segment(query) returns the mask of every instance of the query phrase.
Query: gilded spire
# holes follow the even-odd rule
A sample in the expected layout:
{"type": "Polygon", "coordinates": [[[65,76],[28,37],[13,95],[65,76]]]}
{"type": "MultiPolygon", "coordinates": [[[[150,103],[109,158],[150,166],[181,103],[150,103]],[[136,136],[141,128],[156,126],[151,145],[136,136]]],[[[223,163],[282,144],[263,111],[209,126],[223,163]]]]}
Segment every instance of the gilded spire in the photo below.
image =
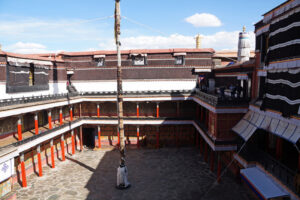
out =
{"type": "Polygon", "coordinates": [[[246,28],[247,27],[243,26],[243,32],[246,32],[246,28]]]}
{"type": "Polygon", "coordinates": [[[199,49],[201,48],[201,41],[202,37],[199,33],[196,37],[196,48],[199,49]]]}

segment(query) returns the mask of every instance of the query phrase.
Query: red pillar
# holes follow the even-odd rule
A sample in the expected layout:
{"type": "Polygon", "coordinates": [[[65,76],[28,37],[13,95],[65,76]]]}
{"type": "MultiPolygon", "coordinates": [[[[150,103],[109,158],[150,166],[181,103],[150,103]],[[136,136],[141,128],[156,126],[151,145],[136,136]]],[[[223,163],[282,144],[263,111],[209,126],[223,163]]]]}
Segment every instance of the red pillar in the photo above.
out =
{"type": "Polygon", "coordinates": [[[157,103],[156,110],[156,117],[159,118],[159,103],[157,103]]]}
{"type": "Polygon", "coordinates": [[[136,112],[138,118],[139,116],[139,103],[137,103],[136,112]]]}
{"type": "Polygon", "coordinates": [[[200,154],[203,155],[203,140],[205,142],[204,139],[202,139],[200,136],[200,154]]]}
{"type": "Polygon", "coordinates": [[[42,175],[42,164],[40,150],[40,145],[38,145],[37,150],[38,163],[39,177],[43,176],[42,175]]]}
{"type": "Polygon", "coordinates": [[[218,156],[218,161],[217,176],[217,181],[220,182],[221,176],[221,156],[219,151],[218,156]]]}
{"type": "Polygon", "coordinates": [[[200,146],[199,145],[199,135],[197,131],[196,132],[196,147],[200,146]]]}
{"type": "Polygon", "coordinates": [[[61,107],[59,113],[59,117],[60,125],[64,124],[63,123],[63,118],[62,109],[61,107]]]}
{"type": "Polygon", "coordinates": [[[215,151],[214,153],[213,149],[211,149],[210,158],[210,170],[213,171],[214,171],[214,159],[215,151]]]}
{"type": "Polygon", "coordinates": [[[35,124],[35,135],[38,135],[39,134],[38,123],[38,115],[36,112],[34,116],[35,124]]]}
{"type": "Polygon", "coordinates": [[[200,113],[199,109],[200,111],[199,106],[197,103],[196,112],[196,119],[199,119],[199,111],[200,113]]]}
{"type": "Polygon", "coordinates": [[[70,109],[70,121],[73,121],[73,110],[71,106],[70,109]]]}
{"type": "Polygon", "coordinates": [[[79,129],[80,133],[79,132],[80,136],[80,149],[82,152],[83,148],[83,143],[82,130],[82,126],[80,126],[80,131],[79,129]]]}
{"type": "Polygon", "coordinates": [[[72,155],[76,154],[75,153],[75,143],[74,134],[74,130],[72,130],[71,133],[72,147],[72,155]]]}
{"type": "Polygon", "coordinates": [[[180,102],[178,100],[177,105],[177,110],[176,108],[177,113],[177,117],[181,116],[180,115],[180,102]]]}
{"type": "Polygon", "coordinates": [[[49,110],[48,113],[48,119],[49,129],[52,129],[52,121],[51,110],[49,110]]]}
{"type": "Polygon", "coordinates": [[[22,139],[22,123],[21,116],[19,116],[18,120],[17,124],[18,123],[17,125],[18,139],[20,142],[22,139]]]}
{"type": "Polygon", "coordinates": [[[159,127],[157,127],[156,136],[156,148],[159,148],[159,127]]]}
{"type": "Polygon", "coordinates": [[[179,148],[179,127],[176,127],[175,136],[176,134],[176,147],[179,148]]]}
{"type": "Polygon", "coordinates": [[[100,106],[101,105],[97,104],[97,116],[99,119],[100,115],[100,106]]]}
{"type": "Polygon", "coordinates": [[[62,157],[62,161],[65,161],[65,150],[64,139],[64,135],[61,135],[61,149],[62,157]]]}
{"type": "Polygon", "coordinates": [[[200,121],[203,123],[204,109],[201,105],[201,114],[200,121]]]}
{"type": "Polygon", "coordinates": [[[207,152],[208,154],[207,150],[208,152],[208,147],[206,142],[205,141],[204,154],[204,159],[206,163],[207,161],[207,155],[208,157],[207,152]]]}
{"type": "Polygon", "coordinates": [[[54,152],[53,140],[52,138],[50,142],[51,150],[51,160],[52,168],[55,168],[55,165],[54,152]]]}
{"type": "Polygon", "coordinates": [[[206,116],[205,123],[206,121],[206,126],[208,129],[209,121],[209,110],[207,108],[206,112],[206,116]]]}
{"type": "Polygon", "coordinates": [[[26,172],[24,160],[24,154],[21,154],[20,158],[21,166],[21,171],[22,183],[22,187],[27,187],[26,172]]]}
{"type": "Polygon", "coordinates": [[[99,125],[98,128],[98,148],[101,148],[101,129],[99,125]]]}
{"type": "Polygon", "coordinates": [[[137,148],[141,147],[140,146],[139,141],[139,137],[140,133],[139,130],[140,132],[139,127],[138,125],[137,130],[137,148]]]}

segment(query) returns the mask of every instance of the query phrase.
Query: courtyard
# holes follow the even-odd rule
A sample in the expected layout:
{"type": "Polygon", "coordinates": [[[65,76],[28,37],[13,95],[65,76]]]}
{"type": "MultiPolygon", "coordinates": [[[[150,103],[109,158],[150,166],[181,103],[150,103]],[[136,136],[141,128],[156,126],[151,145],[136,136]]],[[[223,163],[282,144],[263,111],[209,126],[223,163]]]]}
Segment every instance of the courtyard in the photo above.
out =
{"type": "Polygon", "coordinates": [[[121,191],[115,188],[116,182],[116,172],[119,160],[119,152],[114,149],[99,150],[93,151],[87,149],[80,153],[77,152],[74,156],[67,155],[65,162],[57,161],[55,170],[47,166],[43,168],[43,177],[39,177],[35,174],[28,176],[28,187],[26,188],[16,185],[14,189],[17,194],[17,199],[43,200],[68,199],[92,199],[111,200],[124,199],[129,200],[133,199],[144,200],[169,199],[167,200],[186,199],[198,199],[215,200],[220,199],[241,200],[239,199],[248,200],[253,199],[246,188],[236,182],[231,176],[226,174],[222,178],[221,183],[215,183],[216,175],[210,171],[208,166],[202,159],[196,148],[165,148],[161,149],[129,149],[127,152],[127,165],[129,172],[129,180],[132,184],[130,189],[121,191]]]}

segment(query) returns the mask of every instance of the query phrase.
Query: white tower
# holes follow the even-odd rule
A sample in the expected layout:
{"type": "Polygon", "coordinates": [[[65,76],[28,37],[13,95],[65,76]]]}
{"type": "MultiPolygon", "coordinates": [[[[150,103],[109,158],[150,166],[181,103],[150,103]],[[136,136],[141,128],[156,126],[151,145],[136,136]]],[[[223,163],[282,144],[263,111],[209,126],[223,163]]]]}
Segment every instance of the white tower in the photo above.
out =
{"type": "Polygon", "coordinates": [[[238,62],[241,63],[248,61],[249,61],[250,55],[250,42],[249,35],[246,31],[245,33],[246,29],[244,25],[243,30],[244,31],[239,33],[238,50],[238,62]]]}

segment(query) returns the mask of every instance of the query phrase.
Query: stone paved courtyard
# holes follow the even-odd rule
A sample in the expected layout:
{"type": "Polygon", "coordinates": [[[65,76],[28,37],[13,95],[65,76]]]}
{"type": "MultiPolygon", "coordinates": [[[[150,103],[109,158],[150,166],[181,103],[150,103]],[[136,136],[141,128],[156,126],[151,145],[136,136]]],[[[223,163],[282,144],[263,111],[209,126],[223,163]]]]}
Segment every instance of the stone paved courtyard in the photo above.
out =
{"type": "Polygon", "coordinates": [[[220,184],[213,184],[216,179],[216,175],[210,172],[207,164],[202,161],[198,151],[194,148],[190,148],[172,149],[166,148],[157,150],[152,149],[128,150],[127,155],[127,164],[129,171],[129,181],[133,184],[130,189],[122,191],[115,189],[116,179],[116,169],[118,165],[119,154],[117,150],[100,150],[96,151],[86,150],[80,153],[78,152],[73,156],[68,155],[65,162],[56,161],[56,168],[51,170],[48,166],[43,168],[44,177],[37,177],[35,173],[28,177],[28,187],[24,189],[18,185],[14,188],[17,192],[17,198],[22,200],[29,199],[45,199],[49,200],[60,199],[84,199],[117,200],[121,199],[132,200],[156,200],[160,199],[165,200],[174,200],[178,199],[185,200],[199,199],[212,200],[222,199],[223,200],[248,200],[253,198],[244,187],[238,184],[230,177],[225,175],[220,184]]]}

